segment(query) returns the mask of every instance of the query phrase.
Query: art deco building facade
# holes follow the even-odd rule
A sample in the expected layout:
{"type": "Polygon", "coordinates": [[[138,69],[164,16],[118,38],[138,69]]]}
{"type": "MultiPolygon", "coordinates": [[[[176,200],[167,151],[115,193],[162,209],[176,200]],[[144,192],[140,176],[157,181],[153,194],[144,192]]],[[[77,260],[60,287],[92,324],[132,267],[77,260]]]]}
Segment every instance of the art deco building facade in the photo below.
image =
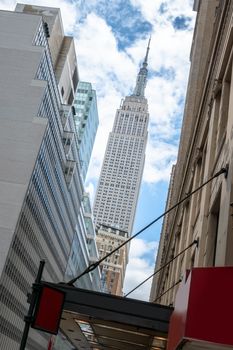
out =
{"type": "MultiPolygon", "coordinates": [[[[129,238],[132,232],[133,225],[141,181],[143,172],[147,137],[148,120],[149,118],[147,101],[144,95],[147,78],[147,63],[149,46],[142,66],[137,77],[136,86],[132,95],[125,98],[116,113],[113,129],[109,136],[97,190],[94,205],[94,215],[96,227],[101,227],[97,233],[97,244],[101,256],[107,250],[112,250],[115,245],[120,240],[129,238]]],[[[120,254],[122,257],[121,262],[118,266],[119,261],[118,256],[114,256],[113,266],[108,266],[108,260],[102,269],[106,269],[106,276],[107,280],[112,281],[118,279],[118,283],[111,281],[112,287],[107,288],[112,292],[121,291],[123,282],[128,253],[126,246],[120,254]]]]}
{"type": "MultiPolygon", "coordinates": [[[[47,8],[25,5],[17,5],[16,12],[0,11],[0,116],[1,122],[0,137],[0,212],[0,349],[18,350],[24,324],[23,320],[28,311],[27,295],[36,276],[40,260],[44,258],[46,262],[43,279],[58,282],[63,280],[74,234],[77,227],[77,214],[80,208],[83,191],[80,169],[78,150],[74,139],[68,145],[66,141],[75,133],[74,118],[71,106],[63,104],[73,102],[73,91],[76,87],[78,79],[76,57],[72,38],[64,36],[59,9],[47,8]],[[69,65],[69,75],[65,74],[69,65]]],[[[28,349],[35,350],[47,349],[48,344],[48,335],[31,329],[28,340],[28,349]]]]}
{"type": "MultiPolygon", "coordinates": [[[[128,261],[128,249],[127,245],[122,247],[108,257],[101,266],[101,275],[102,281],[101,285],[102,291],[106,293],[110,293],[116,295],[122,295],[122,291],[127,263],[128,261]]],[[[127,237],[127,232],[117,229],[103,225],[99,225],[97,231],[96,242],[98,249],[100,259],[107,255],[114,249],[126,241],[127,237]]]]}
{"type": "Polygon", "coordinates": [[[233,140],[232,136],[233,124],[233,90],[232,86],[233,54],[232,46],[233,42],[232,20],[233,16],[233,1],[221,0],[196,0],[193,5],[197,15],[191,52],[191,64],[180,143],[177,162],[172,173],[166,209],[170,208],[181,200],[185,198],[209,179],[209,182],[165,216],[155,271],[166,265],[160,272],[155,275],[152,286],[150,300],[169,305],[174,305],[175,309],[171,320],[168,350],[179,349],[182,343],[184,349],[225,349],[227,345],[233,347],[233,340],[229,338],[230,333],[227,320],[232,312],[232,299],[226,289],[232,292],[232,275],[233,257],[232,205],[233,191],[232,179],[233,173],[233,140]],[[192,271],[187,275],[187,269],[192,271]],[[206,330],[201,333],[201,327],[206,330]],[[221,313],[224,308],[225,316],[221,313]],[[198,239],[198,246],[194,241],[198,239]],[[226,284],[226,275],[229,282],[226,284]],[[180,253],[186,248],[185,252],[180,253]]]}

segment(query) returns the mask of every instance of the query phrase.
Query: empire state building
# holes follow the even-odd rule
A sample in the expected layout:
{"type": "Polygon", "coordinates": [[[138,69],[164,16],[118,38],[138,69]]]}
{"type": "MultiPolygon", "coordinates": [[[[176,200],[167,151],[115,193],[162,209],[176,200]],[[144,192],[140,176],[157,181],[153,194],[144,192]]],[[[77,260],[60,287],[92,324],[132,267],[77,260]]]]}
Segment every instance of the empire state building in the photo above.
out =
{"type": "MultiPolygon", "coordinates": [[[[100,256],[101,257],[105,255],[125,240],[131,236],[144,166],[146,143],[147,145],[148,125],[149,117],[147,100],[145,97],[145,89],[147,81],[148,69],[147,71],[150,39],[149,41],[144,60],[137,76],[136,85],[133,94],[125,97],[122,101],[120,107],[116,112],[113,128],[109,136],[94,203],[94,217],[97,230],[97,244],[100,256]]],[[[108,258],[104,262],[102,268],[105,273],[105,283],[108,291],[114,294],[122,294],[122,289],[124,277],[128,256],[128,247],[125,247],[108,258]]]]}

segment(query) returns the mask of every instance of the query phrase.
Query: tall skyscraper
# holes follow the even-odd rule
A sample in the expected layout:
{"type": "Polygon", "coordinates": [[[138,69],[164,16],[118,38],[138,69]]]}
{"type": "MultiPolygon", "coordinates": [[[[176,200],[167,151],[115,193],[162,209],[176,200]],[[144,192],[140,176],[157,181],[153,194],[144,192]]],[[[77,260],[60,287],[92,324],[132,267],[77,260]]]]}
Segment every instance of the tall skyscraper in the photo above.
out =
{"type": "MultiPolygon", "coordinates": [[[[101,256],[110,251],[117,245],[119,245],[118,241],[126,240],[130,236],[132,232],[137,203],[143,171],[148,130],[147,132],[149,116],[147,100],[144,94],[147,81],[147,71],[149,48],[150,40],[146,52],[145,58],[138,74],[134,91],[132,95],[125,97],[116,113],[113,129],[110,133],[105,154],[95,199],[94,206],[94,216],[97,229],[97,245],[101,256]]],[[[105,272],[108,289],[112,293],[121,294],[128,253],[126,246],[121,252],[122,260],[117,256],[113,256],[104,262],[102,268],[105,272]]]]}
{"type": "MultiPolygon", "coordinates": [[[[39,262],[43,258],[46,262],[42,279],[56,282],[63,281],[72,242],[77,225],[83,191],[77,145],[74,141],[74,116],[71,106],[63,104],[73,100],[73,90],[78,79],[76,57],[72,38],[64,36],[59,9],[41,7],[19,4],[14,12],[0,10],[0,74],[1,78],[0,91],[0,161],[1,165],[0,170],[0,349],[18,350],[24,324],[24,317],[28,311],[27,297],[38,270],[39,262]],[[69,75],[65,74],[69,65],[69,75]]],[[[27,349],[36,350],[48,349],[48,334],[30,329],[27,345],[27,349]]]]}

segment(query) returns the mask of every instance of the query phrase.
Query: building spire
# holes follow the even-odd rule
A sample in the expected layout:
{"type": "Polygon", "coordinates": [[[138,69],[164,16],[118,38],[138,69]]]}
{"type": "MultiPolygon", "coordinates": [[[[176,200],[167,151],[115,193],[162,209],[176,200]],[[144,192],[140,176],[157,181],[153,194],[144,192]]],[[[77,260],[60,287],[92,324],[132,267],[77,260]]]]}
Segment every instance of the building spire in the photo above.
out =
{"type": "Polygon", "coordinates": [[[147,66],[148,64],[148,57],[150,48],[151,36],[151,34],[149,38],[146,54],[145,57],[143,64],[143,66],[147,66]]]}
{"type": "Polygon", "coordinates": [[[149,48],[150,50],[151,35],[148,42],[148,43],[145,57],[143,63],[142,67],[141,67],[137,77],[136,85],[133,94],[133,96],[142,97],[144,97],[144,94],[147,81],[147,75],[148,71],[147,68],[148,62],[149,48]]]}

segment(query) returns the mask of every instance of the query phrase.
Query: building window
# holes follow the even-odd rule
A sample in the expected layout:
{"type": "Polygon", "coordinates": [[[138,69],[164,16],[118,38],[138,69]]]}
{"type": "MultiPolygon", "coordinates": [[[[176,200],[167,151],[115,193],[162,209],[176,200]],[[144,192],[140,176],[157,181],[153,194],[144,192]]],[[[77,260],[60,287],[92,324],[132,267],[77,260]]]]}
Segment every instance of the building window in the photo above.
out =
{"type": "Polygon", "coordinates": [[[218,239],[219,229],[219,219],[220,209],[221,191],[219,191],[219,193],[216,198],[212,206],[211,211],[209,217],[208,225],[208,229],[206,241],[206,265],[209,266],[215,266],[216,264],[217,243],[218,239]]]}
{"type": "Polygon", "coordinates": [[[232,59],[230,59],[226,68],[225,73],[222,79],[220,79],[216,82],[215,93],[215,120],[217,124],[216,150],[216,153],[218,153],[223,145],[226,134],[226,129],[228,118],[229,107],[230,95],[230,91],[232,76],[232,59]]]}

